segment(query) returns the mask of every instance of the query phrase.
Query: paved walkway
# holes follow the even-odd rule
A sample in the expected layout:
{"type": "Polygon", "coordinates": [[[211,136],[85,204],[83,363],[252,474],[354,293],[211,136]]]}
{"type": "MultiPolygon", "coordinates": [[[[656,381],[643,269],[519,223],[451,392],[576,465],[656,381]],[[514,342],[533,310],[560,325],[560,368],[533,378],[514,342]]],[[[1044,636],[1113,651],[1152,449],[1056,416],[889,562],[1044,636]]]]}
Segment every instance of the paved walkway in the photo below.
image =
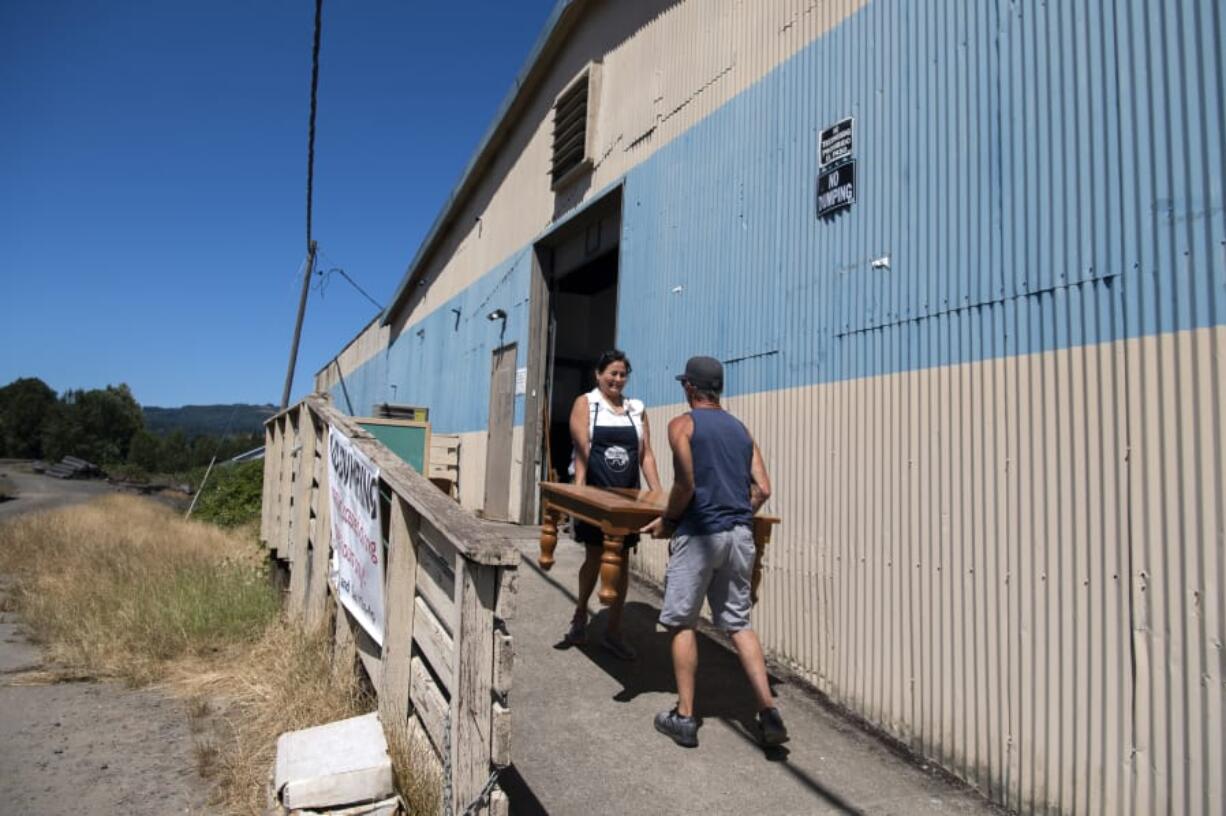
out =
{"type": "Polygon", "coordinates": [[[700,635],[700,662],[697,704],[704,721],[698,749],[684,750],[653,730],[652,717],[676,701],[666,634],[654,627],[659,601],[652,591],[632,585],[624,623],[627,638],[641,653],[636,663],[619,662],[597,645],[604,626],[604,612],[591,623],[588,647],[564,649],[558,644],[572,613],[581,546],[566,538],[560,539],[552,572],[543,574],[536,565],[536,529],[497,525],[515,539],[525,557],[520,570],[518,612],[512,628],[516,652],[512,700],[514,769],[503,779],[515,814],[706,814],[975,814],[996,812],[971,790],[956,786],[901,759],[878,741],[824,708],[802,690],[782,682],[775,688],[793,740],[782,748],[764,753],[752,736],[754,705],[736,656],[709,637],[700,635]]]}

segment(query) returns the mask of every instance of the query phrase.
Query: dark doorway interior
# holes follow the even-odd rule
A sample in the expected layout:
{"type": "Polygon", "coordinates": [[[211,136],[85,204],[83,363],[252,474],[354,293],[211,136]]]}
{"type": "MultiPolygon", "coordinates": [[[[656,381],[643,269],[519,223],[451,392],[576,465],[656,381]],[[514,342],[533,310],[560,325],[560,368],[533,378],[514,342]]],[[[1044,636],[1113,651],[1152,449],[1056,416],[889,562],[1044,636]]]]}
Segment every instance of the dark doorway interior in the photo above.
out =
{"type": "Polygon", "coordinates": [[[618,265],[618,252],[615,248],[609,252],[551,281],[552,365],[550,377],[549,477],[559,481],[570,481],[568,470],[572,452],[569,417],[575,398],[595,387],[594,365],[601,352],[615,347],[618,265]]]}

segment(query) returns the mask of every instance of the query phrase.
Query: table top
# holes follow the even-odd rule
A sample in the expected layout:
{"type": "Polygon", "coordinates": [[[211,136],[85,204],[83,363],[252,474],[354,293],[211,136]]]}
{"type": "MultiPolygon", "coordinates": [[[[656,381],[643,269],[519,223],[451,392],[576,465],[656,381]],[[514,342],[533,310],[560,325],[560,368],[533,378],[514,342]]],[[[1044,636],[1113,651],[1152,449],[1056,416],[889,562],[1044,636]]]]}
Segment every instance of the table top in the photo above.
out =
{"type": "MultiPolygon", "coordinates": [[[[582,520],[601,528],[606,534],[623,535],[636,532],[663,513],[668,499],[668,492],[615,488],[603,488],[554,482],[541,482],[542,498],[550,504],[582,520]]],[[[770,525],[779,523],[779,518],[767,516],[755,516],[755,523],[770,525]]]]}

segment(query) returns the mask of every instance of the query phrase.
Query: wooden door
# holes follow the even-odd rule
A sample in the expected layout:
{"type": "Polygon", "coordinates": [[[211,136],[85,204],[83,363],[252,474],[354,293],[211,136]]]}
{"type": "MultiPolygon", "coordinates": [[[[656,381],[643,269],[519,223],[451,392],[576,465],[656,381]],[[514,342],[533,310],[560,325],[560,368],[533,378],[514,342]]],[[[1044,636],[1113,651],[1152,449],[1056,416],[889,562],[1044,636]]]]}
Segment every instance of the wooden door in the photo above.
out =
{"type": "Polygon", "coordinates": [[[517,352],[515,343],[494,350],[492,357],[486,465],[485,474],[484,517],[497,520],[509,520],[509,502],[514,414],[515,385],[517,352]]]}

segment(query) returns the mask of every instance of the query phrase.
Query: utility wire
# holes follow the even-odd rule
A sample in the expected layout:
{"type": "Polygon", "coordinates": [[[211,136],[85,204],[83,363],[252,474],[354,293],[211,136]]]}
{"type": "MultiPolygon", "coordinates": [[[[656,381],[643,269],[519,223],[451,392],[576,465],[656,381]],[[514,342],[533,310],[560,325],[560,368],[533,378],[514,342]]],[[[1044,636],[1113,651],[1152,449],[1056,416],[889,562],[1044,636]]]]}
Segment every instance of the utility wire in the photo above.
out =
{"type": "Polygon", "coordinates": [[[340,274],[351,286],[368,300],[378,311],[383,311],[385,308],[372,297],[359,285],[353,280],[345,270],[339,267],[333,267],[326,271],[320,270],[319,274],[321,279],[317,287],[322,297],[324,290],[331,275],[335,273],[340,274]]]}
{"type": "Polygon", "coordinates": [[[302,283],[289,361],[280,406],[283,411],[287,406],[293,382],[304,314],[309,292],[311,278],[314,272],[316,244],[312,236],[313,175],[315,131],[322,20],[322,0],[316,0],[315,9],[308,133],[307,181],[306,186],[306,238],[307,260],[302,283]]]}
{"type": "Polygon", "coordinates": [[[318,81],[319,73],[319,58],[321,39],[322,7],[323,0],[315,0],[314,35],[312,57],[312,71],[308,136],[308,158],[306,196],[306,245],[309,254],[312,240],[313,170],[318,81]]]}
{"type": "Polygon", "coordinates": [[[367,292],[321,248],[317,247],[317,253],[323,257],[332,267],[326,270],[320,269],[317,273],[320,279],[314,288],[319,292],[322,298],[333,274],[338,273],[358,292],[379,310],[383,311],[384,307],[367,292]]]}

